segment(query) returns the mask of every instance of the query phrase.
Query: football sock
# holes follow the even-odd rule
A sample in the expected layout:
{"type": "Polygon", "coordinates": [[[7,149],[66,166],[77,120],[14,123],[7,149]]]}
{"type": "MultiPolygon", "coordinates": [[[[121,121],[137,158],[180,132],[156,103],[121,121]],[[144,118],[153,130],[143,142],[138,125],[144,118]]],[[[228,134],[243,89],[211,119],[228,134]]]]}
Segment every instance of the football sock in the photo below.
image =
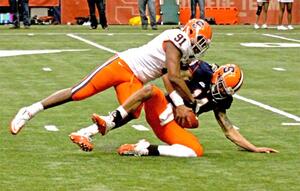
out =
{"type": "Polygon", "coordinates": [[[115,126],[113,128],[121,126],[122,123],[121,123],[123,119],[121,115],[121,112],[118,110],[116,110],[110,113],[110,114],[113,118],[112,122],[114,122],[115,126]]]}
{"type": "Polygon", "coordinates": [[[128,116],[123,119],[122,118],[120,114],[118,118],[119,119],[114,120],[115,124],[115,126],[111,129],[115,129],[122,126],[126,124],[133,119],[134,119],[130,113],[128,116]]]}
{"type": "Polygon", "coordinates": [[[98,133],[99,132],[98,127],[96,124],[92,124],[94,125],[91,125],[85,128],[80,129],[77,133],[79,133],[81,135],[87,136],[89,137],[94,135],[98,133]]]}
{"type": "Polygon", "coordinates": [[[177,144],[173,144],[175,145],[160,145],[158,146],[158,150],[160,154],[161,155],[166,156],[183,157],[197,157],[197,155],[194,150],[193,150],[190,148],[183,145],[177,144]]]}
{"type": "Polygon", "coordinates": [[[147,148],[149,152],[148,155],[151,156],[159,156],[160,154],[158,149],[158,145],[151,145],[147,148]]]}
{"type": "Polygon", "coordinates": [[[128,112],[125,110],[123,106],[119,106],[116,110],[120,112],[120,114],[123,119],[128,116],[128,112]]]}
{"type": "Polygon", "coordinates": [[[32,116],[34,116],[39,112],[43,110],[44,110],[44,108],[42,104],[40,103],[42,102],[38,102],[31,105],[32,106],[27,107],[27,109],[32,116]]]}

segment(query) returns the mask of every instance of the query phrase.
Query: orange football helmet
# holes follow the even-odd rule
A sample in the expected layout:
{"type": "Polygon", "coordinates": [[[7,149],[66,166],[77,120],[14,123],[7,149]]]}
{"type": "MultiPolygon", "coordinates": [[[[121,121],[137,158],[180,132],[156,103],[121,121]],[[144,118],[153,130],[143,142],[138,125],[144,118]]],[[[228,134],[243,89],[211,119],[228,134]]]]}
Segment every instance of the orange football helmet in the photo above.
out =
{"type": "Polygon", "coordinates": [[[189,36],[191,43],[191,48],[193,55],[196,59],[199,59],[208,48],[212,38],[212,30],[209,24],[205,21],[201,19],[192,19],[188,21],[188,22],[183,28],[182,30],[189,36]]]}
{"type": "Polygon", "coordinates": [[[234,64],[227,64],[219,67],[214,73],[211,81],[212,85],[211,89],[212,95],[216,100],[220,100],[225,99],[228,95],[232,95],[238,91],[242,85],[243,83],[244,78],[243,73],[239,66],[234,64]]]}

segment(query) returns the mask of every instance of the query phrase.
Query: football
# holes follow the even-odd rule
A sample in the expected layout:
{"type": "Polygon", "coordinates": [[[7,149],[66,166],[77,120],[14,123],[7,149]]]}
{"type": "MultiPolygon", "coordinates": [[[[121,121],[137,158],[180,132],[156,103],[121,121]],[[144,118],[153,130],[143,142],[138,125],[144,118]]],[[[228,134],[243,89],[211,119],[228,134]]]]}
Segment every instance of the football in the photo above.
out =
{"type": "Polygon", "coordinates": [[[197,128],[199,125],[198,119],[196,115],[191,111],[189,112],[188,112],[187,116],[187,120],[184,120],[186,121],[179,123],[181,122],[176,121],[181,127],[185,128],[194,129],[192,128],[197,128]]]}

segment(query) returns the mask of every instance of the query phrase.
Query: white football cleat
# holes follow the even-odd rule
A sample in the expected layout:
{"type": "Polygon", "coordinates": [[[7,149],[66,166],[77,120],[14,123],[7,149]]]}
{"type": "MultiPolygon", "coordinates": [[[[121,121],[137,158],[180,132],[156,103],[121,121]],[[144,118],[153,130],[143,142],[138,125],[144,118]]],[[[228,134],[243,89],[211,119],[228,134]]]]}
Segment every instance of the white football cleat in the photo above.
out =
{"type": "Polygon", "coordinates": [[[150,145],[150,143],[144,139],[143,139],[138,142],[139,143],[133,144],[125,144],[121,145],[118,149],[118,153],[119,155],[134,156],[145,156],[149,154],[149,152],[148,148],[150,145]]]}
{"type": "Polygon", "coordinates": [[[115,128],[115,123],[113,121],[114,117],[110,115],[108,116],[100,116],[94,113],[92,116],[92,120],[98,127],[99,132],[103,135],[106,135],[110,129],[111,130],[114,126],[115,128]]]}
{"type": "Polygon", "coordinates": [[[287,30],[289,29],[282,25],[278,26],[277,25],[277,30],[287,30]]]}
{"type": "Polygon", "coordinates": [[[254,24],[254,29],[259,29],[260,28],[258,24],[254,24]]]}
{"type": "Polygon", "coordinates": [[[28,112],[27,107],[22,107],[24,108],[21,108],[17,114],[11,122],[10,125],[10,132],[14,135],[18,134],[25,125],[27,121],[29,121],[33,116],[28,112]]]}
{"type": "Polygon", "coordinates": [[[264,24],[260,27],[263,29],[267,29],[268,28],[267,24],[264,24]]]}
{"type": "Polygon", "coordinates": [[[286,27],[290,30],[293,30],[295,28],[291,25],[289,25],[286,27]]]}

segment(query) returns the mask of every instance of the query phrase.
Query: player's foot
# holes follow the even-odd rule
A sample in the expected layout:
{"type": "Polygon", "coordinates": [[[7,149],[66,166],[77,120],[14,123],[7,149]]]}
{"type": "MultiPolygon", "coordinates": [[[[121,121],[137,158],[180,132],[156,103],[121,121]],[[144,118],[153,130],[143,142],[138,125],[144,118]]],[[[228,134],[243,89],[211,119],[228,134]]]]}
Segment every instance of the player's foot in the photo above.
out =
{"type": "Polygon", "coordinates": [[[277,25],[277,30],[287,30],[289,29],[282,25],[278,26],[277,25]]]}
{"type": "Polygon", "coordinates": [[[70,140],[74,143],[78,145],[81,149],[82,150],[88,152],[93,150],[94,146],[91,142],[91,138],[80,134],[76,132],[69,134],[69,136],[70,140]]]}
{"type": "Polygon", "coordinates": [[[267,24],[264,24],[260,27],[263,29],[267,29],[268,28],[267,24]]]}
{"type": "Polygon", "coordinates": [[[113,121],[113,116],[109,115],[110,116],[100,116],[94,113],[92,116],[92,119],[93,121],[98,127],[99,132],[103,135],[106,135],[110,129],[113,129],[111,128],[115,127],[115,123],[113,121]]]}
{"type": "Polygon", "coordinates": [[[259,29],[260,28],[258,24],[254,24],[254,29],[259,29]]]}
{"type": "Polygon", "coordinates": [[[12,121],[11,120],[10,127],[10,132],[14,135],[18,134],[25,125],[27,121],[28,121],[33,117],[29,112],[27,109],[27,107],[24,107],[20,109],[12,121]]]}
{"type": "Polygon", "coordinates": [[[290,30],[293,30],[295,28],[291,25],[289,25],[286,27],[290,30]]]}
{"type": "Polygon", "coordinates": [[[134,156],[145,156],[149,154],[149,150],[147,149],[150,145],[150,143],[144,139],[143,139],[138,142],[139,143],[133,144],[124,144],[119,147],[117,151],[119,155],[134,156]]]}

